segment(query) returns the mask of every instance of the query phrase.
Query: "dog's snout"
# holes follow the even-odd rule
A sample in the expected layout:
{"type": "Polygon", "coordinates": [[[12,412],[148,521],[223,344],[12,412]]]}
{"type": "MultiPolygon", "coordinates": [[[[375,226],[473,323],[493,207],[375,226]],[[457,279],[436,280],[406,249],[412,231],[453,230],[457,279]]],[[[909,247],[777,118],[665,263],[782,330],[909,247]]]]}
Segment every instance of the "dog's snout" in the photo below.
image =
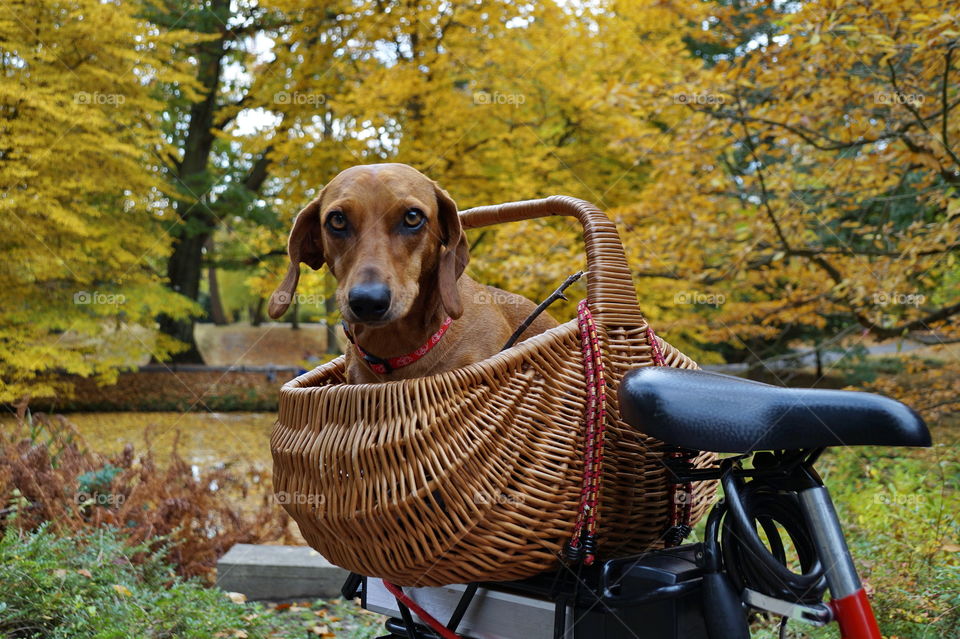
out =
{"type": "Polygon", "coordinates": [[[351,288],[348,297],[348,303],[351,311],[359,321],[376,321],[384,318],[389,308],[391,300],[391,293],[389,287],[382,283],[363,283],[351,288]]]}

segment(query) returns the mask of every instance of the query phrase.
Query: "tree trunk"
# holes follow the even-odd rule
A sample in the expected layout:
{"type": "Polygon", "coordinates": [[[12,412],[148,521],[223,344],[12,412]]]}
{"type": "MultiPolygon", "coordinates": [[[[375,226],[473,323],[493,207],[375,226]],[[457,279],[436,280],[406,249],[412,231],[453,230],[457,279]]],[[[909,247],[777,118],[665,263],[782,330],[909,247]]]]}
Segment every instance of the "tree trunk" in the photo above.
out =
{"type": "MultiPolygon", "coordinates": [[[[192,300],[197,300],[201,273],[202,248],[207,238],[206,234],[177,238],[174,243],[174,250],[169,259],[167,271],[170,288],[192,300]]],[[[187,349],[173,355],[171,361],[178,363],[204,363],[193,336],[194,318],[182,319],[175,319],[163,314],[158,319],[160,328],[162,332],[186,344],[187,349]]]]}
{"type": "MultiPolygon", "coordinates": [[[[217,268],[211,263],[207,269],[207,273],[210,302],[210,318],[213,323],[218,326],[223,326],[229,323],[229,320],[223,306],[219,288],[217,268]]],[[[206,244],[207,256],[213,256],[215,247],[213,237],[210,236],[206,244]]]]}
{"type": "Polygon", "coordinates": [[[324,302],[326,333],[327,337],[326,353],[334,355],[341,353],[337,340],[337,323],[333,321],[337,310],[335,297],[336,283],[328,269],[324,274],[325,280],[325,291],[324,302]]]}
{"type": "MultiPolygon", "coordinates": [[[[171,289],[192,300],[197,301],[202,270],[203,248],[219,222],[202,200],[207,192],[207,171],[215,138],[213,131],[220,87],[223,61],[227,51],[225,46],[227,34],[223,32],[220,38],[199,44],[196,49],[197,61],[197,79],[201,87],[201,100],[191,105],[188,131],[183,146],[183,155],[178,167],[175,182],[180,193],[174,207],[182,223],[172,230],[174,237],[173,250],[168,263],[168,284],[171,289]]],[[[203,363],[193,336],[194,317],[179,321],[168,317],[160,317],[161,331],[187,344],[186,350],[174,355],[173,361],[180,363],[203,363]]],[[[218,15],[229,13],[229,0],[213,0],[210,10],[218,15]]],[[[209,32],[216,32],[218,23],[211,23],[209,32]]]]}
{"type": "Polygon", "coordinates": [[[207,271],[210,300],[210,318],[213,323],[218,326],[225,326],[231,322],[223,306],[218,280],[218,274],[215,266],[209,266],[207,271]]]}
{"type": "Polygon", "coordinates": [[[255,327],[259,327],[264,320],[264,311],[266,299],[262,297],[258,299],[257,304],[252,308],[251,326],[255,327]]]}

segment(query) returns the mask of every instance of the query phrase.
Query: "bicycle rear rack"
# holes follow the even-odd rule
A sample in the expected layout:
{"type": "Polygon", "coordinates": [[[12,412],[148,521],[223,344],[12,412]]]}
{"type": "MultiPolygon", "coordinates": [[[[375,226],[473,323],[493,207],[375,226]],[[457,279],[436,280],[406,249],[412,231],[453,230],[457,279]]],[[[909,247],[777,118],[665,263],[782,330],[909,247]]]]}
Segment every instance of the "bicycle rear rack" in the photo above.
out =
{"type": "MultiPolygon", "coordinates": [[[[701,607],[699,558],[703,555],[701,544],[689,544],[681,547],[612,560],[576,572],[566,567],[522,581],[476,584],[472,594],[469,586],[457,585],[434,588],[409,588],[404,590],[413,600],[437,619],[455,621],[458,634],[465,637],[519,637],[526,639],[636,639],[635,628],[644,628],[645,636],[667,639],[703,639],[707,637],[701,607]]],[[[360,596],[362,607],[388,616],[386,636],[401,639],[439,639],[429,628],[415,622],[413,634],[403,618],[409,615],[378,579],[350,576],[342,594],[348,598],[360,596]]]]}

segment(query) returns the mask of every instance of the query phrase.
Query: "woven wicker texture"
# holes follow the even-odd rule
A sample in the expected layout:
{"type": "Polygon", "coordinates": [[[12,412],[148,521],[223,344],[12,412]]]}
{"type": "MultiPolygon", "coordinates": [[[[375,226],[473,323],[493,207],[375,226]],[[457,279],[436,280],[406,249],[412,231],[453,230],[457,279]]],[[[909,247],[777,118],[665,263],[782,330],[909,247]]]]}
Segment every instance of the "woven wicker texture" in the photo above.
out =
{"type": "MultiPolygon", "coordinates": [[[[524,578],[553,567],[574,526],[581,486],[583,416],[586,384],[576,319],[478,363],[431,377],[378,384],[346,385],[343,357],[292,380],[281,388],[278,420],[271,439],[275,492],[309,544],[333,563],[355,572],[413,586],[524,578]]],[[[617,392],[622,375],[632,368],[653,365],[646,323],[639,310],[620,238],[613,223],[589,202],[556,195],[550,198],[474,208],[461,213],[462,224],[468,228],[554,215],[575,216],[583,226],[588,269],[588,301],[598,328],[605,366],[607,423],[599,532],[599,555],[609,558],[659,547],[670,524],[670,494],[660,443],[618,420],[617,392]]],[[[715,486],[705,482],[693,486],[691,524],[705,513],[715,486]]],[[[694,368],[697,364],[658,337],[668,366],[694,368]]],[[[703,453],[694,462],[703,466],[713,457],[703,453]]]]}

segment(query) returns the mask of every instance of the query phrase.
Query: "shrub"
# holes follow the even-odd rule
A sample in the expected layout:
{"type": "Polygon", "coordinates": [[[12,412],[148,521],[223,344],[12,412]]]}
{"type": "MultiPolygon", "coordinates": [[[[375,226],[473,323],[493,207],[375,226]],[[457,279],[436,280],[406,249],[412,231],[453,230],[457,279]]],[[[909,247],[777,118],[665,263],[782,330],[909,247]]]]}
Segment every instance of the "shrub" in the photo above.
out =
{"type": "Polygon", "coordinates": [[[156,550],[146,543],[131,545],[112,527],[82,530],[73,536],[59,537],[51,532],[52,524],[45,524],[28,533],[9,525],[0,539],[0,635],[12,639],[86,637],[101,639],[140,637],[147,639],[160,638],[265,637],[265,620],[249,608],[234,603],[218,590],[205,587],[195,579],[183,580],[164,559],[164,549],[156,550]]]}
{"type": "Polygon", "coordinates": [[[107,526],[117,528],[133,547],[144,543],[155,551],[158,538],[170,541],[168,556],[180,575],[211,578],[218,558],[236,543],[259,543],[287,539],[288,531],[286,514],[269,500],[269,490],[258,489],[262,496],[251,506],[248,491],[252,483],[267,481],[255,471],[244,473],[228,466],[200,472],[178,455],[176,443],[170,457],[159,464],[149,449],[138,457],[130,444],[117,456],[109,457],[89,451],[81,437],[64,418],[30,414],[20,408],[17,426],[8,434],[0,434],[0,529],[37,530],[46,523],[57,534],[66,535],[107,526]]]}

